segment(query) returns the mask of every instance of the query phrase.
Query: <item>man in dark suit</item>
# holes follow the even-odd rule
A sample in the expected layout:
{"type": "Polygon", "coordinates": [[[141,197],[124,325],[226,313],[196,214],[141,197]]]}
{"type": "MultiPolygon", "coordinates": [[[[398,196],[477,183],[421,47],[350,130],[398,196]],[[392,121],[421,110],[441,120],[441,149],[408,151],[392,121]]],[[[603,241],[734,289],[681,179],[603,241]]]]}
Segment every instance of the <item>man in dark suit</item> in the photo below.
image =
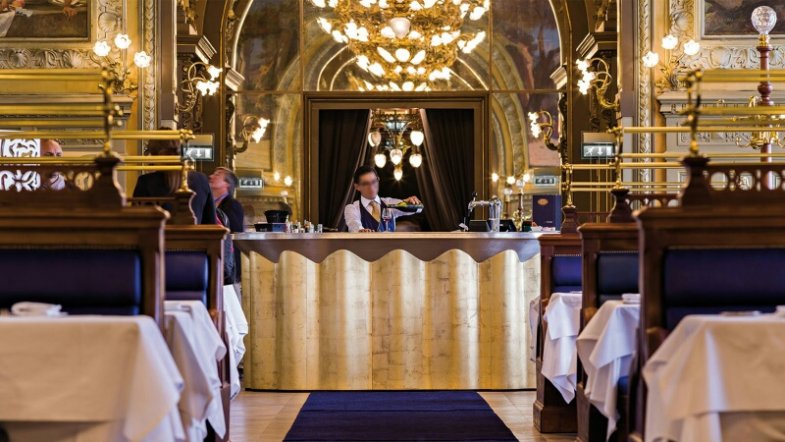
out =
{"type": "MultiPolygon", "coordinates": [[[[229,169],[224,167],[219,167],[209,176],[209,182],[214,202],[217,209],[225,214],[228,221],[228,227],[232,233],[240,233],[244,231],[244,213],[243,208],[239,201],[233,198],[234,193],[239,183],[237,176],[229,169]]],[[[234,246],[234,260],[233,264],[234,275],[230,278],[225,277],[225,282],[230,283],[239,282],[241,277],[241,270],[240,268],[241,256],[239,249],[234,246]]]]}
{"type": "Polygon", "coordinates": [[[244,213],[242,205],[233,197],[235,191],[239,183],[237,176],[229,169],[224,167],[219,167],[209,176],[209,183],[215,206],[220,209],[227,215],[230,224],[229,226],[231,233],[240,233],[244,231],[244,213]]]}
{"type": "MultiPolygon", "coordinates": [[[[188,186],[195,194],[191,202],[191,208],[194,214],[197,224],[216,224],[216,217],[215,208],[207,176],[201,172],[191,171],[188,176],[188,186]]],[[[180,185],[181,171],[157,171],[152,173],[141,175],[138,179],[133,193],[133,197],[164,197],[173,195],[180,185]]],[[[154,140],[149,142],[145,153],[149,155],[180,155],[180,143],[174,140],[154,140]]],[[[164,209],[171,210],[171,204],[163,204],[164,209]]]]}

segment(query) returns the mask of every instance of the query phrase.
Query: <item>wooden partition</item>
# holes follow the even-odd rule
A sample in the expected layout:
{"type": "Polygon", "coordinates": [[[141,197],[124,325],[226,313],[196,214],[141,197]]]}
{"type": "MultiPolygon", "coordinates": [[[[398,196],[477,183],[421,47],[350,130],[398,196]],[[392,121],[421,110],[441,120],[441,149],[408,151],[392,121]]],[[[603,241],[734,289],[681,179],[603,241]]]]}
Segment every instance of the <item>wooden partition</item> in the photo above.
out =
{"type": "MultiPolygon", "coordinates": [[[[115,180],[115,168],[120,160],[113,157],[98,157],[94,164],[47,166],[18,165],[8,166],[21,173],[40,173],[44,177],[53,168],[57,170],[76,169],[75,175],[91,176],[90,187],[67,192],[34,191],[30,192],[0,191],[0,248],[35,250],[72,249],[93,251],[108,250],[129,250],[137,252],[141,263],[142,308],[140,313],[153,317],[159,325],[163,325],[164,276],[163,271],[163,227],[168,215],[158,207],[126,207],[123,203],[123,196],[115,180]]],[[[89,269],[95,279],[101,278],[101,268],[89,269]]],[[[79,284],[82,276],[74,275],[74,284],[79,284]]],[[[45,278],[47,269],[41,269],[41,277],[45,278]]]]}
{"type": "Polygon", "coordinates": [[[580,256],[581,250],[581,244],[580,237],[577,232],[577,213],[573,208],[565,211],[565,218],[560,234],[544,235],[539,238],[541,258],[541,279],[540,302],[538,320],[538,330],[536,346],[536,400],[533,407],[534,423],[537,430],[543,433],[575,432],[577,430],[576,407],[575,402],[567,404],[553,384],[544,377],[542,373],[544,338],[547,331],[547,324],[543,319],[544,313],[556,285],[553,276],[554,261],[557,257],[572,256],[580,256]]]}
{"type": "MultiPolygon", "coordinates": [[[[674,320],[667,317],[664,305],[665,287],[665,264],[669,254],[675,251],[694,250],[729,251],[785,249],[785,193],[779,185],[770,190],[766,184],[767,177],[776,176],[781,184],[785,172],[785,164],[765,164],[707,165],[708,159],[695,155],[684,159],[690,177],[687,186],[681,195],[679,207],[647,208],[639,213],[641,259],[639,276],[642,299],[641,322],[639,331],[638,364],[634,367],[630,380],[631,401],[634,424],[633,440],[642,440],[645,423],[646,388],[640,377],[642,368],[667,337],[674,320]],[[708,177],[723,177],[728,185],[723,188],[711,187],[708,177]],[[741,183],[744,176],[751,177],[752,183],[741,183]]],[[[681,269],[689,273],[689,262],[681,269]]],[[[744,301],[745,294],[740,292],[740,301],[744,301]]]]}
{"type": "MultiPolygon", "coordinates": [[[[599,283],[599,258],[601,254],[638,252],[638,227],[631,211],[628,189],[615,189],[611,192],[616,204],[604,223],[585,223],[578,229],[581,237],[582,247],[583,285],[580,331],[582,331],[595,314],[601,305],[599,283]]],[[[576,404],[577,408],[577,442],[606,441],[608,421],[590,402],[585,392],[587,377],[579,358],[577,370],[576,404]]],[[[626,440],[627,431],[626,426],[627,421],[625,413],[621,413],[616,432],[618,441],[626,440]]],[[[626,406],[619,407],[624,410],[626,406]]]]}

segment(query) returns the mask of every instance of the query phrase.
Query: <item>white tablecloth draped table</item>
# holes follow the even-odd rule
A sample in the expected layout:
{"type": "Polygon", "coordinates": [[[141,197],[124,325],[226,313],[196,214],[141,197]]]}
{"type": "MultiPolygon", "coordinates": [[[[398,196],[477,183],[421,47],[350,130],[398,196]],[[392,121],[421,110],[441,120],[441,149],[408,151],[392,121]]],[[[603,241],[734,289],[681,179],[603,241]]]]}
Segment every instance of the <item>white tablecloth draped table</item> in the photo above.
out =
{"type": "Polygon", "coordinates": [[[243,359],[245,352],[244,338],[248,333],[249,329],[249,325],[242,307],[234,285],[225,285],[223,293],[226,330],[230,350],[229,354],[230,372],[231,396],[234,397],[240,392],[241,386],[238,369],[238,365],[243,359]]]}
{"type": "Polygon", "coordinates": [[[226,348],[204,304],[199,301],[165,301],[166,341],[185,382],[185,386],[179,404],[179,409],[189,442],[201,441],[206,437],[208,420],[219,436],[224,437],[226,430],[221,395],[221,381],[217,364],[226,354],[226,348]]]}
{"type": "Polygon", "coordinates": [[[648,389],[645,441],[672,439],[676,441],[722,441],[785,440],[785,318],[769,315],[747,317],[711,315],[697,315],[684,318],[645,365],[643,373],[648,389]]]}
{"type": "Polygon", "coordinates": [[[0,419],[12,440],[37,441],[180,441],[185,437],[177,406],[184,382],[155,322],[150,317],[94,316],[54,317],[0,317],[0,419]]]}
{"type": "Polygon", "coordinates": [[[620,378],[629,375],[632,359],[636,351],[636,331],[639,325],[640,304],[626,304],[621,301],[606,301],[588,323],[577,339],[577,352],[587,376],[586,384],[583,389],[589,400],[608,420],[607,437],[615,430],[618,417],[617,408],[617,386],[620,378]]]}
{"type": "Polygon", "coordinates": [[[543,339],[543,352],[542,375],[555,386],[568,404],[575,398],[577,375],[576,339],[579,333],[582,293],[552,293],[543,317],[547,324],[547,332],[543,339]]]}

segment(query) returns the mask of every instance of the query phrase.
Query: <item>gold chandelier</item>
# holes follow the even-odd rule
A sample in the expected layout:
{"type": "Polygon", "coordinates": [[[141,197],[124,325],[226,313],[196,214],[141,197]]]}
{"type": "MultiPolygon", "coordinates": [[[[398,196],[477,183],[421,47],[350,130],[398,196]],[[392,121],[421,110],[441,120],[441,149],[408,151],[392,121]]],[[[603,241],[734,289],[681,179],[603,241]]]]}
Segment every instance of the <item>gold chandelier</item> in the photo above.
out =
{"type": "Polygon", "coordinates": [[[354,54],[356,65],[362,70],[371,74],[372,81],[364,80],[358,85],[360,90],[397,91],[429,91],[434,82],[451,79],[452,69],[459,51],[469,54],[485,39],[485,32],[470,33],[462,32],[465,16],[474,21],[480,19],[490,7],[488,0],[311,0],[312,4],[321,9],[333,8],[335,18],[318,17],[317,21],[322,29],[329,34],[339,43],[346,44],[354,54]]]}
{"type": "Polygon", "coordinates": [[[408,158],[410,165],[414,168],[418,168],[422,165],[423,157],[420,150],[425,138],[422,128],[422,123],[419,116],[419,109],[377,109],[372,111],[372,119],[371,130],[368,135],[368,143],[376,150],[373,158],[376,167],[381,169],[385,167],[388,155],[394,167],[394,179],[399,182],[403,176],[403,160],[406,154],[411,151],[408,158]]]}

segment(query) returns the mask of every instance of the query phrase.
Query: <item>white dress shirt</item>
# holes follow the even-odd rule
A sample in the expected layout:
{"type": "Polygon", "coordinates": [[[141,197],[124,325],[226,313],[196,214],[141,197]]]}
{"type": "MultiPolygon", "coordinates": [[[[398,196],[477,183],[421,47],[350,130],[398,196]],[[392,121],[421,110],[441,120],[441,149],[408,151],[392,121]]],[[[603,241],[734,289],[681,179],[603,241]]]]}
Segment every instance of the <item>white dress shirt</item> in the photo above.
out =
{"type": "MultiPolygon", "coordinates": [[[[389,208],[392,208],[393,218],[410,215],[414,213],[405,212],[391,207],[401,202],[402,200],[394,198],[381,198],[377,195],[375,200],[368,199],[361,196],[360,200],[353,202],[345,207],[344,214],[345,222],[348,228],[349,232],[357,232],[363,229],[361,218],[361,211],[360,204],[362,204],[369,213],[372,213],[371,204],[374,200],[379,205],[380,215],[382,210],[381,202],[383,201],[389,208]]],[[[420,213],[421,209],[418,209],[416,213],[420,213]]]]}

